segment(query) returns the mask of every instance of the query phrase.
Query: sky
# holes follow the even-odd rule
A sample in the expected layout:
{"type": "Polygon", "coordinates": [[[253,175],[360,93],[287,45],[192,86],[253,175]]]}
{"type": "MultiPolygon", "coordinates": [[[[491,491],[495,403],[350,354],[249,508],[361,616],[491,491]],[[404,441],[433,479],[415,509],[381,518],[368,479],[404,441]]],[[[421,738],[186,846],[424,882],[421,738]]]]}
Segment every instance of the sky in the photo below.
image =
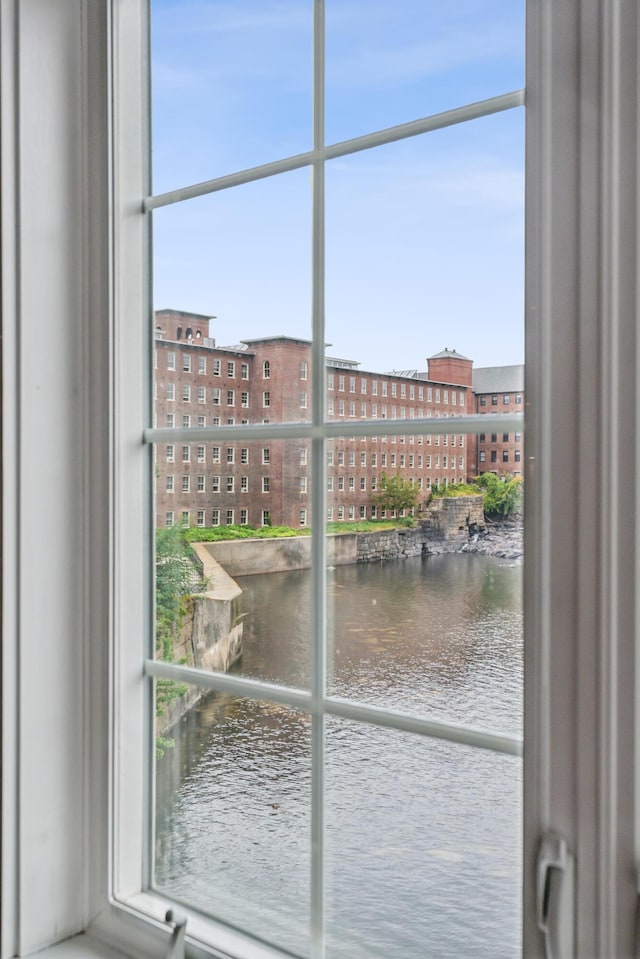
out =
{"type": "MultiPolygon", "coordinates": [[[[426,369],[426,357],[448,347],[468,356],[479,367],[523,362],[524,112],[517,109],[331,161],[326,166],[326,335],[328,355],[359,361],[365,370],[426,369]]],[[[310,149],[312,131],[312,0],[152,0],[152,145],[153,193],[160,193],[310,149]]],[[[326,143],[331,143],[521,88],[524,81],[523,0],[326,0],[326,143]]],[[[154,304],[215,316],[210,329],[219,346],[270,334],[311,337],[311,171],[302,169],[154,211],[154,304]]]]}

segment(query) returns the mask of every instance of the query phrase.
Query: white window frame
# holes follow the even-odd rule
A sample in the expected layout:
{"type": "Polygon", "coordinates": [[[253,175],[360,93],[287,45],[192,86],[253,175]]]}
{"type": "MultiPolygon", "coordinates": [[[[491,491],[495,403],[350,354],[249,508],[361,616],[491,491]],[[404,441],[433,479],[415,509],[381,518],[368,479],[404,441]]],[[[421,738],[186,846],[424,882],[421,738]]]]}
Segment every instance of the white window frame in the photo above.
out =
{"type": "MultiPolygon", "coordinates": [[[[140,890],[149,741],[140,735],[139,718],[149,706],[148,682],[140,680],[140,648],[124,638],[150,635],[149,573],[144,573],[153,517],[143,491],[152,474],[150,448],[140,453],[141,410],[151,423],[148,338],[135,325],[151,311],[138,277],[145,274],[146,224],[137,211],[145,187],[144,95],[137,96],[145,23],[139,3],[77,0],[0,3],[1,30],[3,409],[4,474],[3,661],[2,955],[29,955],[82,931],[81,955],[106,955],[96,939],[141,959],[155,959],[167,952],[166,901],[140,890]],[[47,455],[60,467],[47,478],[56,509],[34,515],[31,493],[47,455]],[[46,316],[48,337],[29,337],[34,317],[46,316]],[[40,391],[30,390],[29,368],[39,374],[40,391]],[[56,544],[54,564],[42,540],[56,544]],[[33,581],[39,584],[38,604],[30,596],[33,581]],[[40,149],[45,122],[48,150],[40,149]]],[[[524,951],[527,956],[543,955],[535,919],[535,860],[542,831],[551,828],[565,835],[578,863],[571,911],[576,955],[632,955],[639,833],[634,813],[637,768],[635,640],[638,536],[633,505],[638,462],[637,239],[637,95],[638,29],[636,5],[596,0],[530,0],[528,15],[528,129],[527,432],[526,729],[524,862],[524,951]]],[[[213,929],[220,951],[233,951],[232,934],[191,916],[189,946],[206,956],[213,929]]],[[[323,483],[313,483],[313,516],[325,516],[323,483]]],[[[313,434],[313,461],[324,463],[322,441],[313,434]]],[[[312,376],[321,383],[325,358],[312,360],[312,376]]],[[[313,338],[322,345],[322,320],[316,309],[313,338]]],[[[322,399],[313,400],[314,424],[323,422],[322,399]]],[[[322,536],[312,537],[317,562],[323,558],[322,536]]]]}

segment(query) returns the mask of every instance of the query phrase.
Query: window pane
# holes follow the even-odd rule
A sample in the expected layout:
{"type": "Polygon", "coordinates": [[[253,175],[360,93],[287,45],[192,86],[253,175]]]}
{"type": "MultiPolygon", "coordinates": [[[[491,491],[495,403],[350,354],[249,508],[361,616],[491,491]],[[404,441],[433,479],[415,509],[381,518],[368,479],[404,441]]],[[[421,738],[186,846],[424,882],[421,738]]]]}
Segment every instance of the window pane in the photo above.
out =
{"type": "MultiPolygon", "coordinates": [[[[309,687],[311,575],[311,453],[309,441],[244,441],[240,439],[181,446],[189,461],[167,462],[164,443],[156,447],[156,657],[166,662],[181,663],[198,669],[228,671],[283,684],[309,687]]],[[[179,696],[172,701],[171,712],[177,718],[190,708],[190,699],[179,696]]],[[[250,358],[252,378],[260,392],[262,363],[250,358]]],[[[271,361],[275,382],[280,382],[278,357],[271,361]]],[[[208,354],[217,351],[201,348],[208,354]]]]}
{"type": "Polygon", "coordinates": [[[509,959],[520,954],[520,843],[521,763],[519,759],[330,718],[327,739],[327,889],[328,957],[350,959],[401,956],[405,959],[455,959],[472,955],[482,959],[509,959]]]}
{"type": "Polygon", "coordinates": [[[327,141],[332,142],[415,119],[518,89],[524,85],[524,3],[512,0],[457,0],[454,4],[421,0],[402,0],[393,4],[380,0],[367,3],[365,16],[361,5],[330,0],[327,4],[327,141]]]}
{"type": "Polygon", "coordinates": [[[523,110],[513,110],[327,163],[327,339],[332,345],[328,354],[359,362],[365,371],[416,370],[426,374],[426,359],[447,347],[472,360],[477,368],[523,362],[523,182],[523,110]]]}
{"type": "MultiPolygon", "coordinates": [[[[238,345],[246,339],[285,336],[308,340],[310,336],[310,207],[308,171],[301,170],[157,210],[153,213],[154,263],[154,301],[158,309],[170,307],[215,317],[209,333],[218,346],[238,345]]],[[[262,419],[254,402],[253,423],[262,419]]],[[[240,373],[238,369],[236,388],[240,389],[240,373]]],[[[226,357],[221,372],[226,374],[226,357]]],[[[187,334],[183,323],[182,338],[187,334]]]]}
{"type": "MultiPolygon", "coordinates": [[[[310,723],[307,715],[281,706],[211,694],[204,696],[178,725],[165,732],[160,717],[157,737],[155,871],[155,885],[159,891],[227,923],[304,955],[308,954],[310,813],[310,723]]],[[[156,687],[158,700],[169,698],[176,691],[162,681],[156,687]]]]}
{"type": "Polygon", "coordinates": [[[397,710],[519,734],[522,728],[522,567],[515,562],[481,556],[457,554],[422,556],[420,526],[399,536],[394,530],[359,534],[361,552],[368,553],[369,562],[337,567],[329,574],[328,600],[331,660],[333,664],[330,693],[397,710]],[[418,542],[414,558],[389,558],[394,541],[404,550],[409,536],[418,542]],[[378,562],[372,550],[383,548],[387,558],[378,562]]]}
{"type": "Polygon", "coordinates": [[[284,154],[301,152],[311,147],[311,52],[312,4],[307,0],[245,0],[241,5],[215,0],[186,5],[168,0],[152,0],[153,164],[154,192],[158,193],[275,159],[284,154]]]}

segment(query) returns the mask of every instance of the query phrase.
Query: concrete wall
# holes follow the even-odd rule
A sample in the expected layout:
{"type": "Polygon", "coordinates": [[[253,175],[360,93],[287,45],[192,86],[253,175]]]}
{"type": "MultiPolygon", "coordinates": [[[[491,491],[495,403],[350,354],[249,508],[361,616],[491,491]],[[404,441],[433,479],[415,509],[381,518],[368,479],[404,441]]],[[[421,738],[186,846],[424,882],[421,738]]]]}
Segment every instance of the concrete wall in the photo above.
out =
{"type": "MultiPolygon", "coordinates": [[[[200,548],[204,550],[232,576],[259,574],[309,568],[311,564],[311,536],[267,539],[251,539],[198,544],[200,548]]],[[[327,536],[327,565],[336,566],[358,562],[358,533],[341,534],[327,536]]]]}

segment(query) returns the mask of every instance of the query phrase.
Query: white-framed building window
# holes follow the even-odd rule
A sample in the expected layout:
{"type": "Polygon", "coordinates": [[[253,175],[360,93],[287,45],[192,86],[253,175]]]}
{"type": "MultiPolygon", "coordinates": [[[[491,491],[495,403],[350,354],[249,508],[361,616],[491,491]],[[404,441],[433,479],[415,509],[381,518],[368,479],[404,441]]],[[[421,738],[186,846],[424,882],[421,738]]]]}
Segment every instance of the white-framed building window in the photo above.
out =
{"type": "Polygon", "coordinates": [[[171,382],[166,384],[166,395],[167,401],[175,401],[175,383],[171,382]]]}
{"type": "MultiPolygon", "coordinates": [[[[6,955],[34,954],[58,939],[91,929],[80,950],[99,939],[133,956],[163,955],[161,919],[167,903],[143,882],[143,774],[149,758],[137,723],[151,679],[141,679],[141,651],[133,668],[126,642],[148,632],[140,598],[147,515],[137,492],[153,469],[139,440],[164,442],[147,423],[140,423],[142,327],[150,319],[132,278],[142,274],[143,218],[144,185],[136,184],[142,151],[135,134],[144,115],[135,86],[141,59],[136,4],[115,4],[111,21],[102,2],[85,6],[85,20],[67,1],[21,6],[20,30],[12,29],[15,7],[3,5],[3,47],[21,68],[3,75],[3,293],[5,390],[17,392],[4,455],[26,480],[49,439],[36,429],[45,421],[56,424],[54,441],[64,472],[49,479],[60,527],[48,516],[45,532],[63,557],[37,556],[27,510],[7,510],[6,549],[11,556],[28,556],[40,591],[37,605],[17,581],[15,564],[3,562],[6,627],[30,672],[21,678],[13,648],[5,649],[5,756],[3,927],[6,955]],[[35,363],[48,377],[47,389],[32,397],[14,375],[28,363],[35,363]],[[46,349],[27,335],[34,316],[47,316],[46,349]],[[55,338],[68,345],[90,332],[76,358],[53,348],[55,338]],[[114,432],[107,428],[111,384],[115,391],[114,432]],[[47,123],[47,163],[40,162],[43,116],[47,123]],[[44,224],[54,224],[55,242],[40,243],[44,224]],[[43,636],[56,657],[34,655],[43,636]],[[109,482],[119,505],[111,526],[109,482]],[[81,906],[69,889],[87,888],[81,906]],[[77,373],[79,402],[68,399],[77,373]],[[121,442],[117,458],[109,445],[112,434],[121,442]],[[111,359],[122,374],[110,384],[111,359]],[[38,843],[30,824],[52,841],[38,843]],[[100,583],[114,583],[112,603],[100,583]],[[105,97],[112,69],[118,82],[105,97]],[[128,146],[109,157],[108,144],[128,146]],[[27,788],[37,769],[38,791],[27,788]],[[46,742],[32,730],[47,728],[46,742]]],[[[634,797],[636,528],[622,506],[635,496],[637,351],[635,340],[637,29],[635,5],[552,3],[529,4],[531,194],[529,307],[527,403],[532,405],[527,431],[529,540],[528,711],[526,719],[524,954],[544,954],[535,918],[535,859],[543,827],[564,832],[575,857],[576,882],[569,916],[578,955],[632,955],[635,902],[634,797]],[[593,391],[592,370],[605,388],[593,391]]],[[[239,954],[216,925],[204,923],[218,953],[239,954]]],[[[12,466],[5,476],[7,502],[19,502],[12,466]]],[[[317,338],[311,373],[322,375],[324,343],[317,338]]],[[[197,917],[190,915],[190,942],[196,942],[197,917]]]]}
{"type": "Polygon", "coordinates": [[[214,358],[212,361],[212,371],[214,376],[221,376],[221,359],[214,358]]]}
{"type": "Polygon", "coordinates": [[[262,493],[266,493],[270,492],[270,476],[262,476],[262,493]]]}

